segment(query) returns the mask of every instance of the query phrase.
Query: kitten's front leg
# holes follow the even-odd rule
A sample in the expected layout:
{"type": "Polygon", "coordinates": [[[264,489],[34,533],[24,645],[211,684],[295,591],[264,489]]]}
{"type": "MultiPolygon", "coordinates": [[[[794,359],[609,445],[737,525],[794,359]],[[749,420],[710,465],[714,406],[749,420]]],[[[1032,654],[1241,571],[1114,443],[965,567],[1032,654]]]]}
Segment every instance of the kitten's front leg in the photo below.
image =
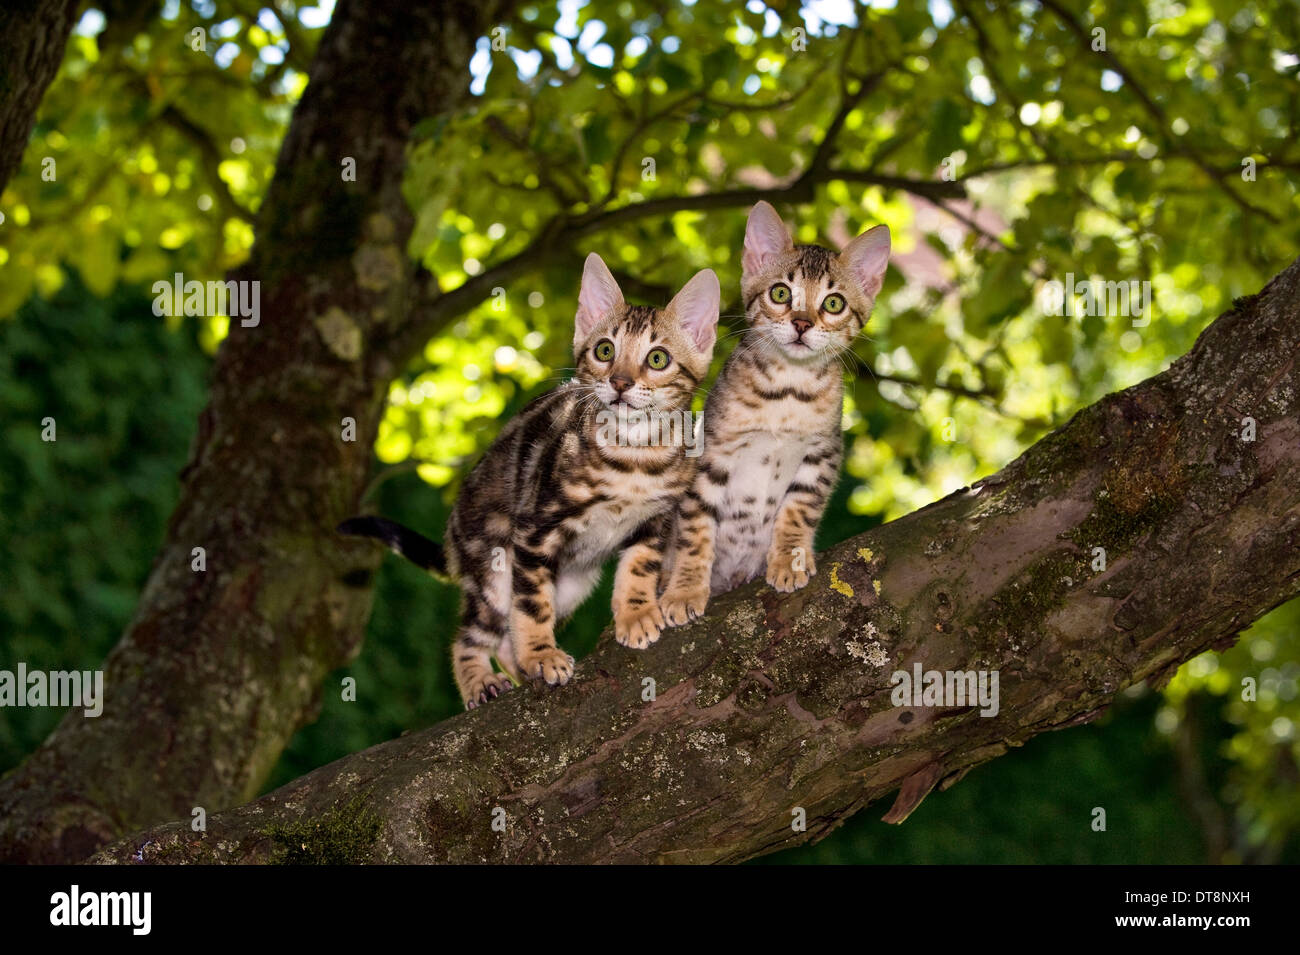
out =
{"type": "Polygon", "coordinates": [[[714,560],[714,542],[717,526],[717,510],[706,498],[708,477],[703,472],[683,498],[678,515],[678,533],[672,563],[664,593],[660,598],[659,605],[668,627],[682,625],[704,613],[710,594],[710,584],[714,560]]]}
{"type": "Polygon", "coordinates": [[[806,454],[780,504],[766,561],[766,582],[780,592],[790,592],[804,587],[816,572],[814,553],[814,538],[837,474],[841,456],[841,444],[837,440],[820,443],[806,454]]]}
{"type": "Polygon", "coordinates": [[[616,640],[622,645],[642,650],[657,641],[665,624],[658,603],[658,585],[663,562],[664,534],[671,512],[647,522],[629,539],[619,561],[614,581],[613,608],[616,640]]]}
{"type": "Polygon", "coordinates": [[[545,552],[516,544],[511,615],[511,631],[516,665],[525,677],[542,680],[551,685],[564,685],[571,677],[575,666],[573,658],[556,646],[555,574],[550,555],[545,552]]]}

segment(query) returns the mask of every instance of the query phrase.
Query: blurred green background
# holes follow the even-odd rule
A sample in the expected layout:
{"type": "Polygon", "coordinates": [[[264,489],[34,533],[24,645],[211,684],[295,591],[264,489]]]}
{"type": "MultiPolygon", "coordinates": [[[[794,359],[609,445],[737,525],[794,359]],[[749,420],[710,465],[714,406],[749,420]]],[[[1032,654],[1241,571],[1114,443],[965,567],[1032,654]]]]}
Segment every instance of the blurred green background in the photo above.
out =
{"type": "MultiPolygon", "coordinates": [[[[832,163],[878,180],[828,181],[807,203],[779,208],[803,240],[837,244],[881,220],[895,233],[895,261],[851,373],[845,473],[820,533],[823,546],[911,510],[994,471],[1083,405],[1162,370],[1231,299],[1255,292],[1300,250],[1298,6],[1290,2],[985,3],[628,3],[525,4],[497,52],[482,38],[472,65],[473,108],[419,130],[406,183],[418,224],[409,249],[449,288],[523,246],[557,209],[579,214],[660,197],[786,182],[807,166],[847,91],[880,72],[842,126],[832,163]],[[1150,281],[1156,298],[1148,326],[1117,315],[1068,319],[1044,314],[1037,298],[1044,283],[1067,276],[1150,281]],[[926,194],[925,183],[958,183],[966,198],[926,194]]],[[[225,319],[156,319],[149,286],[174,274],[215,279],[248,256],[255,213],[329,6],[168,1],[136,24],[90,8],[45,101],[22,168],[0,199],[0,668],[95,668],[127,624],[172,507],[225,319]],[[58,443],[39,441],[44,416],[58,420],[58,443]],[[43,158],[55,159],[57,178],[42,178],[43,158]]],[[[823,843],[770,856],[780,862],[1215,862],[1300,861],[1300,608],[1293,601],[1254,625],[1232,650],[1192,660],[1166,690],[1132,689],[1097,723],[1036,739],[929,798],[901,828],[878,822],[887,805],[872,805],[823,843]],[[1108,832],[1091,831],[1093,807],[1106,808],[1108,832]],[[1256,699],[1242,700],[1242,679],[1257,681],[1256,699]]],[[[715,267],[734,304],[745,206],[634,219],[597,232],[572,258],[504,288],[441,335],[395,380],[376,452],[375,509],[438,537],[460,477],[515,409],[565,376],[580,258],[595,249],[625,278],[631,300],[662,300],[698,267],[715,267]]],[[[367,641],[358,660],[327,680],[321,718],[298,734],[267,786],[460,710],[447,661],[456,592],[392,558],[381,573],[367,641]],[[356,703],[333,690],[346,675],[357,679],[356,703]]],[[[57,710],[0,709],[0,772],[18,764],[58,722],[57,710]]],[[[609,619],[609,579],[559,635],[571,653],[586,654],[609,619]]]]}

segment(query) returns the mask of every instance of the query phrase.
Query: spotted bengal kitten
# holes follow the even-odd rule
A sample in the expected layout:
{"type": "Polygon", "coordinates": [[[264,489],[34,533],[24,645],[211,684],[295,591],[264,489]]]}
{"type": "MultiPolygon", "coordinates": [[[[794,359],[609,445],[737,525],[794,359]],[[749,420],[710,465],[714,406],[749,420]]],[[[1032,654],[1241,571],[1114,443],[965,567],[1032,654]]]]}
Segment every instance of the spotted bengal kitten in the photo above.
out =
{"type": "Polygon", "coordinates": [[[889,229],[882,224],[853,239],[840,254],[818,246],[797,246],[774,208],[761,201],[750,211],[744,242],[742,292],[749,329],[723,368],[705,406],[703,451],[698,475],[681,503],[677,538],[659,607],[668,626],[679,625],[703,612],[710,595],[725,592],[766,571],[767,583],[786,593],[805,586],[815,570],[812,541],[842,461],[843,368],[837,356],[848,350],[865,325],[883,281],[890,250],[889,229]]]}
{"type": "MultiPolygon", "coordinates": [[[[559,686],[573,675],[574,659],[555,644],[555,627],[585,599],[598,581],[604,559],[621,549],[612,597],[617,641],[642,648],[657,638],[663,623],[656,601],[664,539],[680,497],[691,484],[698,459],[686,455],[686,444],[666,442],[637,446],[599,425],[600,412],[632,409],[672,413],[688,412],[697,386],[708,370],[716,337],[720,289],[716,275],[709,269],[695,275],[664,310],[626,304],[618,285],[600,257],[592,253],[585,262],[573,341],[577,370],[571,381],[534,401],[506,425],[462,486],[445,532],[446,570],[462,588],[461,624],[453,649],[453,674],[467,708],[484,703],[528,678],[559,686]],[[504,672],[493,672],[493,657],[504,672]]],[[[415,532],[382,518],[362,517],[343,522],[339,531],[377,538],[427,569],[443,570],[442,548],[415,532]]]]}

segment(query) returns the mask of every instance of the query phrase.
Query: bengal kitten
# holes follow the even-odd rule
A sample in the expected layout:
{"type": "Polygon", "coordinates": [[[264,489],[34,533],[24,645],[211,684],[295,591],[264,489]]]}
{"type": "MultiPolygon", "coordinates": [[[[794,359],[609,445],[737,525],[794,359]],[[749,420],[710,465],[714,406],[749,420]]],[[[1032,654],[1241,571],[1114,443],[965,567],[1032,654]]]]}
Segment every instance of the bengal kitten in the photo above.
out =
{"type": "MultiPolygon", "coordinates": [[[[463,483],[445,533],[446,570],[462,588],[461,624],[453,648],[453,674],[467,709],[484,703],[527,678],[562,686],[573,675],[574,659],[555,644],[555,629],[594,589],[606,558],[621,549],[612,596],[617,641],[642,648],[656,639],[664,623],[656,602],[664,540],[679,500],[693,479],[698,459],[689,455],[692,435],[664,430],[686,440],[646,441],[635,416],[626,430],[609,424],[635,410],[688,421],[693,394],[709,367],[716,336],[720,290],[717,276],[709,269],[695,275],[664,310],[626,304],[615,279],[594,252],[585,261],[573,340],[577,371],[571,381],[532,402],[508,423],[463,483]],[[493,657],[503,672],[493,672],[493,657]]],[[[382,518],[362,517],[343,522],[340,531],[377,538],[429,570],[442,570],[442,548],[415,532],[382,518]]]]}
{"type": "Polygon", "coordinates": [[[761,201],[749,213],[744,244],[742,290],[749,329],[724,366],[704,408],[704,450],[698,473],[679,510],[679,530],[660,607],[668,626],[679,625],[704,612],[710,593],[723,593],[765,572],[767,583],[783,593],[804,587],[815,570],[813,539],[842,461],[843,368],[837,356],[847,351],[865,325],[883,281],[890,250],[889,228],[880,224],[851,241],[840,254],[818,246],[796,245],[773,206],[761,201]]]}

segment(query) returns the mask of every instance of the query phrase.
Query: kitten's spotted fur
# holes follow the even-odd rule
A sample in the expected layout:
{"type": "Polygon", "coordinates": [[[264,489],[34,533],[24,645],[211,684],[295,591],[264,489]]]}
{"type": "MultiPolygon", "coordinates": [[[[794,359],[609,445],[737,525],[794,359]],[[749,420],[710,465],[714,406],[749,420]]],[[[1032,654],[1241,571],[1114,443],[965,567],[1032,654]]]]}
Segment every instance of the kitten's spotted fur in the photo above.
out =
{"type": "Polygon", "coordinates": [[[679,625],[703,612],[710,594],[725,592],[763,573],[775,589],[788,592],[805,586],[815,570],[812,541],[842,461],[842,367],[837,358],[863,329],[882,285],[890,249],[889,230],[882,224],[857,237],[840,253],[816,246],[796,246],[776,211],[764,201],[752,208],[746,230],[741,287],[749,330],[726,363],[705,405],[704,450],[696,480],[681,502],[677,540],[660,606],[667,625],[679,625]]]}
{"type": "MultiPolygon", "coordinates": [[[[615,280],[598,256],[591,254],[584,269],[574,337],[575,379],[530,404],[508,424],[464,482],[446,530],[447,569],[462,587],[462,617],[453,652],[454,677],[468,708],[487,701],[526,678],[564,685],[571,677],[575,661],[555,644],[555,626],[585,599],[597,582],[604,559],[620,549],[612,600],[618,641],[643,648],[656,638],[664,624],[656,601],[664,542],[679,500],[692,481],[698,459],[688,458],[680,445],[621,447],[599,438],[597,412],[624,402],[634,409],[686,410],[711,361],[719,309],[719,283],[712,270],[698,272],[664,310],[626,304],[615,280]],[[658,370],[650,365],[652,351],[666,350],[670,363],[658,370]],[[493,657],[504,672],[493,672],[493,657]]],[[[436,566],[436,546],[394,523],[373,517],[345,522],[341,530],[380,538],[401,553],[422,552],[424,566],[436,566]]]]}

